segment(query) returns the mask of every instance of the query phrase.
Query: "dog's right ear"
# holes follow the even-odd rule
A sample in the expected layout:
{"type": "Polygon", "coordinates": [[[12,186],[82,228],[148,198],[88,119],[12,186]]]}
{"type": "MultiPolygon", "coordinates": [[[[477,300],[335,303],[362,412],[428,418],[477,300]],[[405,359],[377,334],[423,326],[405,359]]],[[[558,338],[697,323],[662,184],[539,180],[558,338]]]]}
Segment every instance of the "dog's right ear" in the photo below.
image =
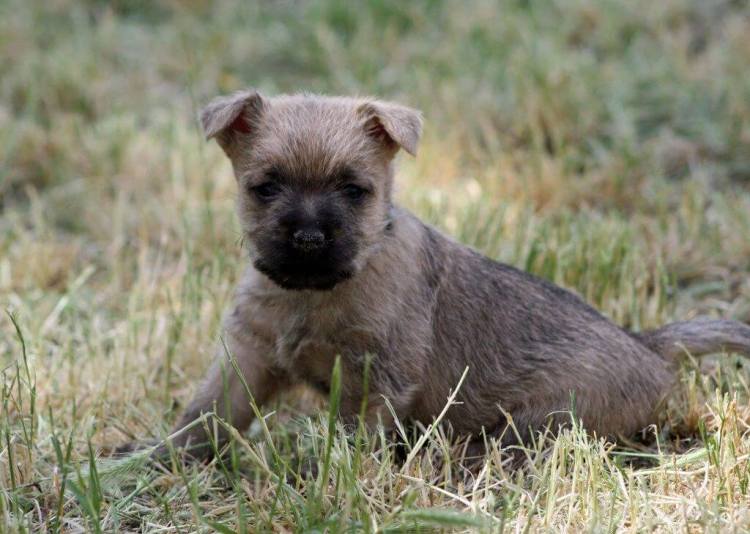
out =
{"type": "Polygon", "coordinates": [[[209,140],[215,138],[224,151],[230,156],[242,138],[253,134],[261,116],[268,104],[267,100],[255,90],[246,90],[231,95],[218,97],[211,101],[200,113],[200,119],[206,139],[209,140]]]}

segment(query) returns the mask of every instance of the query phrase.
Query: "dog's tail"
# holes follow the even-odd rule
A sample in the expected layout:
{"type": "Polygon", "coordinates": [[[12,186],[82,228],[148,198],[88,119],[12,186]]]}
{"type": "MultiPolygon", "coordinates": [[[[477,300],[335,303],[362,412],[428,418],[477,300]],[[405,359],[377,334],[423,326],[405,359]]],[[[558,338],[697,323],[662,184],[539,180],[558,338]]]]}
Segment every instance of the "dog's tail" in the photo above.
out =
{"type": "Polygon", "coordinates": [[[737,321],[700,318],[695,320],[675,322],[654,330],[645,331],[635,334],[638,339],[651,349],[670,361],[676,361],[687,353],[695,356],[723,352],[735,353],[750,356],[750,326],[737,321]]]}

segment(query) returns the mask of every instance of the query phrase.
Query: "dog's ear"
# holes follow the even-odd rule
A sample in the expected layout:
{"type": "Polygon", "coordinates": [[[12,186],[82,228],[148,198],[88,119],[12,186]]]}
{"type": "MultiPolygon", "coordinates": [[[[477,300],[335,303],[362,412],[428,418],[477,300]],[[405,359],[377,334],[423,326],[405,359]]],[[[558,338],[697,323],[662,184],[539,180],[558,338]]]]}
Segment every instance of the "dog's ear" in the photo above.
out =
{"type": "Polygon", "coordinates": [[[394,152],[400,147],[413,156],[416,156],[417,148],[421,136],[422,124],[422,116],[419,111],[405,106],[386,102],[372,101],[362,105],[359,109],[365,120],[364,125],[366,133],[379,141],[394,152]]]}
{"type": "Polygon", "coordinates": [[[231,95],[218,97],[211,101],[200,113],[200,119],[206,139],[209,140],[215,138],[224,151],[229,155],[240,139],[244,136],[253,134],[261,116],[268,104],[267,100],[255,90],[246,90],[231,95]]]}

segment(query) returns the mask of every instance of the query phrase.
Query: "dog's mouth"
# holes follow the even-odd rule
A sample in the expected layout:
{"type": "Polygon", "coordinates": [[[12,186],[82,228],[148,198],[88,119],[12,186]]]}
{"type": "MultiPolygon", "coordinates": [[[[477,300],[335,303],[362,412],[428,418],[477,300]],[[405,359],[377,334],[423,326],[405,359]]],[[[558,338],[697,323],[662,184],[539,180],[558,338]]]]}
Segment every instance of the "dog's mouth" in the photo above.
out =
{"type": "Polygon", "coordinates": [[[318,250],[308,251],[292,246],[287,242],[267,241],[256,241],[256,246],[251,249],[251,257],[254,267],[281,288],[289,290],[307,290],[328,291],[352,277],[356,271],[357,244],[349,240],[337,240],[318,250]]]}
{"type": "Polygon", "coordinates": [[[253,266],[283,289],[290,290],[305,290],[330,291],[340,283],[351,278],[354,273],[352,268],[343,268],[328,270],[319,270],[312,268],[295,268],[290,266],[280,267],[272,267],[261,259],[256,259],[253,266]]]}

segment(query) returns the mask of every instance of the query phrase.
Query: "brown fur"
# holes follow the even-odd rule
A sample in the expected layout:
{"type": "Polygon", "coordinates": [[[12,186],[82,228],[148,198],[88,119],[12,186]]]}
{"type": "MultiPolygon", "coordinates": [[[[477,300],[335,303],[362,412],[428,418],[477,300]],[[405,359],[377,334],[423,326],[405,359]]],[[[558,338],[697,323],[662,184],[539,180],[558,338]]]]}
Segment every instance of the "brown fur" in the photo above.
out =
{"type": "MultiPolygon", "coordinates": [[[[750,327],[731,321],[683,322],[651,333],[632,334],[615,325],[570,292],[514,268],[490,260],[447,237],[391,203],[392,160],[399,147],[415,155],[421,128],[420,113],[405,107],[375,100],[299,95],[269,98],[250,90],[216,100],[205,109],[201,118],[208,139],[215,137],[232,162],[239,186],[239,214],[248,243],[251,261],[237,289],[235,307],[226,320],[226,339],[258,404],[289,385],[304,382],[326,391],[336,354],[341,356],[343,372],[342,417],[352,418],[358,413],[362,396],[362,377],[367,354],[371,355],[368,421],[390,423],[383,399],[389,399],[400,419],[428,423],[438,414],[467,366],[470,371],[446,420],[460,435],[477,436],[483,431],[512,442],[504,412],[510,414],[524,441],[551,421],[554,428],[569,421],[570,406],[586,428],[599,435],[631,434],[654,421],[656,408],[675,380],[674,358],[685,348],[706,352],[729,349],[750,354],[750,327]],[[284,251],[292,230],[327,227],[332,252],[316,263],[291,262],[284,251]],[[346,200],[347,179],[368,189],[363,200],[346,200]],[[259,200],[258,188],[269,180],[280,182],[271,201],[259,200]]],[[[226,371],[230,400],[223,402],[222,366],[227,369],[223,350],[177,428],[214,409],[240,429],[251,423],[252,413],[243,386],[231,367],[226,371]]],[[[200,427],[179,436],[177,445],[206,440],[200,427]]]]}

